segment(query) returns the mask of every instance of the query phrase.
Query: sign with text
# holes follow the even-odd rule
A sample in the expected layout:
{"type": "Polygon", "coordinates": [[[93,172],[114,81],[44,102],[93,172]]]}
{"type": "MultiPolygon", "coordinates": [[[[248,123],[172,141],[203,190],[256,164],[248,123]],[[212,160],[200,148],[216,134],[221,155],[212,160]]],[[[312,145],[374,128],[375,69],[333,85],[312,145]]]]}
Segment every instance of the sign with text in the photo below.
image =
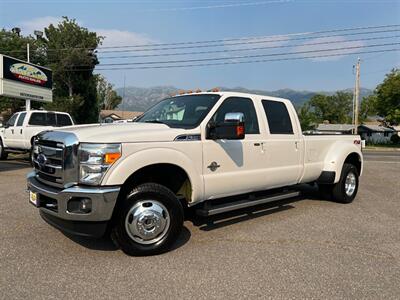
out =
{"type": "Polygon", "coordinates": [[[52,102],[52,71],[47,68],[29,63],[24,61],[0,54],[0,95],[16,98],[33,100],[47,102],[52,102]]]}

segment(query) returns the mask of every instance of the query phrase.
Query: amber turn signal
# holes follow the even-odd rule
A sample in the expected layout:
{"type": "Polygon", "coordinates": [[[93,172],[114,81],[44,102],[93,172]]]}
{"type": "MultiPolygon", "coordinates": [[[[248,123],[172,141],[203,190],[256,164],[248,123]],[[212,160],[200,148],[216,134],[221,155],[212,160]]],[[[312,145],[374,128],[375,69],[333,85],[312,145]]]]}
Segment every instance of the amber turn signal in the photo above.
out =
{"type": "Polygon", "coordinates": [[[104,162],[107,164],[111,164],[118,160],[121,156],[121,153],[106,153],[104,158],[104,162]]]}

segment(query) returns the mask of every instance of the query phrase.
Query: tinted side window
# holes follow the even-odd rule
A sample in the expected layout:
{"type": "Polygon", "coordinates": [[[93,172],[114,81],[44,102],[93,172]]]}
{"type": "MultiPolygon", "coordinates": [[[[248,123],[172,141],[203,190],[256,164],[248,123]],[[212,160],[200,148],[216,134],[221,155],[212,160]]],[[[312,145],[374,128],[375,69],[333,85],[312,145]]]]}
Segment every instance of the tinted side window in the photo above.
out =
{"type": "Polygon", "coordinates": [[[47,126],[56,126],[56,114],[54,113],[47,113],[46,127],[47,126]]]}
{"type": "Polygon", "coordinates": [[[14,114],[7,122],[7,125],[10,126],[14,126],[16,120],[18,115],[18,113],[14,114]]]}
{"type": "Polygon", "coordinates": [[[257,116],[254,106],[253,102],[250,98],[233,97],[225,99],[212,118],[216,123],[220,123],[224,122],[225,114],[232,112],[241,112],[244,114],[245,122],[245,134],[259,134],[259,128],[257,116]]]}
{"type": "Polygon", "coordinates": [[[72,125],[72,124],[71,120],[69,116],[64,114],[57,114],[57,126],[68,126],[72,125]]]}
{"type": "Polygon", "coordinates": [[[25,111],[24,113],[21,113],[18,119],[16,126],[22,126],[26,115],[25,111]]]}
{"type": "Polygon", "coordinates": [[[265,113],[268,121],[269,129],[271,134],[293,134],[293,130],[291,120],[287,109],[285,104],[281,102],[267,100],[263,100],[262,102],[265,113]]]}
{"type": "Polygon", "coordinates": [[[32,113],[29,121],[29,125],[46,126],[46,113],[41,113],[41,112],[39,113],[32,113]]]}

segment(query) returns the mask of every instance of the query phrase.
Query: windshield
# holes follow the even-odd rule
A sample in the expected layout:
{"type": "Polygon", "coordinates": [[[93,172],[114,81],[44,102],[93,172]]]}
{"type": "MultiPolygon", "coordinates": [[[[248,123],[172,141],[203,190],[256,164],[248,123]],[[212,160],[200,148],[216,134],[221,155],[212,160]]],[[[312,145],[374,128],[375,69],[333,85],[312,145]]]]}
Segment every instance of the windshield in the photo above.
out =
{"type": "Polygon", "coordinates": [[[199,125],[204,118],[219,99],[221,95],[209,94],[202,94],[198,95],[188,95],[164,99],[160,102],[151,108],[134,122],[158,123],[162,123],[171,127],[188,128],[193,128],[199,125]]]}

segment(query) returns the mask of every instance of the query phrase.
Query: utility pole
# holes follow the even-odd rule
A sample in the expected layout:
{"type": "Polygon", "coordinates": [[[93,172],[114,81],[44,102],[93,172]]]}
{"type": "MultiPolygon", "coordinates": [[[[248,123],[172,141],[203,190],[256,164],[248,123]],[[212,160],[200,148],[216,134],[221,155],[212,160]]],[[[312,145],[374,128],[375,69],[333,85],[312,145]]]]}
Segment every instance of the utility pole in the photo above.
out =
{"type": "Polygon", "coordinates": [[[360,85],[360,64],[361,60],[362,59],[358,58],[356,66],[356,77],[355,86],[354,105],[354,124],[355,128],[354,129],[354,133],[357,134],[358,128],[359,107],[359,103],[360,85]]]}
{"type": "Polygon", "coordinates": [[[122,119],[124,119],[124,115],[125,105],[124,101],[125,95],[126,79],[126,75],[124,73],[124,82],[123,89],[122,104],[122,119]]]}
{"type": "MultiPolygon", "coordinates": [[[[30,99],[26,99],[25,101],[25,105],[26,111],[30,111],[31,107],[31,101],[30,99]]],[[[30,46],[28,42],[27,44],[27,61],[29,64],[30,60],[30,46]]]]}

